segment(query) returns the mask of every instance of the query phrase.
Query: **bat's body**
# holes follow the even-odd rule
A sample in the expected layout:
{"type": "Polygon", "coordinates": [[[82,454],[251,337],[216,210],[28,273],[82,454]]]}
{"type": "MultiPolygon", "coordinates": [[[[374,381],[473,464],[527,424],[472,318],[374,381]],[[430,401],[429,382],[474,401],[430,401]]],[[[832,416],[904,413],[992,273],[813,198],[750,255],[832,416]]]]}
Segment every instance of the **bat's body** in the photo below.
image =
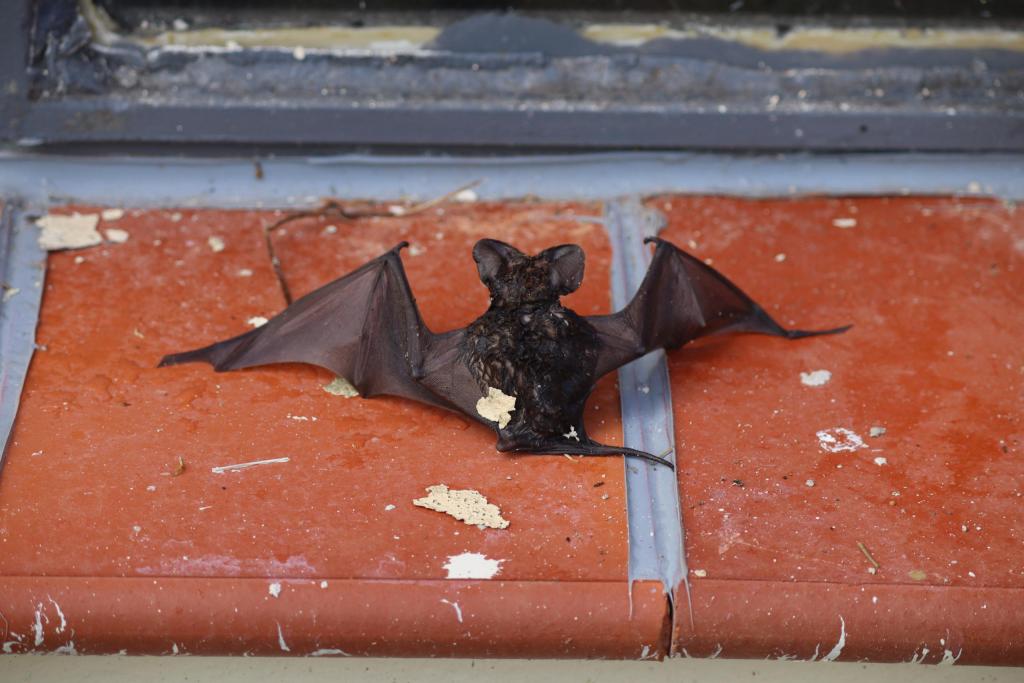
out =
{"type": "Polygon", "coordinates": [[[404,244],[297,301],[265,325],[240,336],[193,351],[164,357],[162,365],[204,360],[220,371],[284,362],[317,364],[347,378],[365,397],[384,394],[409,398],[464,414],[497,430],[498,450],[544,454],[633,455],[671,466],[670,461],[641,451],[598,444],[587,436],[583,422],[584,405],[596,381],[603,375],[657,348],[675,348],[699,337],[726,331],[744,331],[793,338],[840,332],[847,328],[810,332],[786,330],[721,274],[663,240],[658,240],[652,264],[636,296],[625,309],[613,315],[582,317],[561,305],[560,297],[577,289],[583,277],[584,254],[577,245],[561,245],[531,257],[502,242],[481,239],[472,251],[482,280],[492,293],[490,309],[464,329],[434,335],[422,322],[398,255],[404,244]],[[485,409],[489,396],[505,409],[497,414],[485,409]]]}

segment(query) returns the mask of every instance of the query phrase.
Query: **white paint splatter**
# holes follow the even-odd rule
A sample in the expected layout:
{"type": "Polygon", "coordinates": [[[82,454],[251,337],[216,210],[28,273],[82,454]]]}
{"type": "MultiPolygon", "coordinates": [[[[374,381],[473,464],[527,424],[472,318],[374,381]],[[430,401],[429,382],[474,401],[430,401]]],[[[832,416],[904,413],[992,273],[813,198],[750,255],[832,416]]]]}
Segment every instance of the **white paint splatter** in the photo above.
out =
{"type": "Polygon", "coordinates": [[[246,469],[251,467],[268,464],[285,463],[289,462],[290,457],[269,459],[229,465],[212,467],[211,472],[218,474],[223,474],[227,472],[238,471],[246,469]]]}
{"type": "Polygon", "coordinates": [[[814,487],[815,485],[815,480],[811,479],[807,479],[805,482],[805,485],[810,488],[814,487]]]}
{"type": "Polygon", "coordinates": [[[428,496],[412,500],[414,505],[447,514],[470,525],[503,530],[509,526],[509,521],[503,518],[499,507],[489,502],[480,492],[471,489],[465,490],[450,489],[442,484],[427,487],[428,496]]]}
{"type": "Polygon", "coordinates": [[[64,645],[59,647],[54,650],[54,654],[60,655],[75,656],[79,654],[75,647],[74,641],[69,641],[64,645]]]}
{"type": "Polygon", "coordinates": [[[217,236],[210,236],[207,241],[209,248],[215,253],[222,252],[225,248],[225,241],[221,237],[217,236]]]}
{"type": "Polygon", "coordinates": [[[562,436],[567,439],[574,439],[579,443],[580,439],[573,425],[570,425],[570,430],[562,436]]]}
{"type": "Polygon", "coordinates": [[[918,653],[916,649],[911,658],[908,662],[914,664],[920,664],[924,663],[926,658],[930,651],[927,646],[922,645],[920,653],[918,653]]]}
{"type": "Polygon", "coordinates": [[[498,560],[490,559],[479,553],[466,552],[455,556],[450,556],[443,567],[447,572],[446,579],[491,579],[500,572],[501,564],[506,560],[498,560]]]}
{"type": "Polygon", "coordinates": [[[56,632],[59,634],[63,633],[67,626],[67,622],[65,616],[60,607],[58,603],[55,601],[48,594],[47,598],[50,603],[54,606],[60,620],[60,625],[56,628],[56,632]]]}
{"type": "Polygon", "coordinates": [[[800,375],[801,383],[807,386],[815,387],[822,386],[828,383],[832,376],[831,372],[825,369],[808,372],[801,372],[800,375]]]}
{"type": "Polygon", "coordinates": [[[887,458],[885,457],[877,457],[873,459],[874,463],[879,466],[882,466],[887,464],[887,458]]]}
{"type": "Polygon", "coordinates": [[[112,243],[121,244],[127,242],[130,236],[128,232],[122,229],[116,229],[112,228],[110,229],[105,229],[104,233],[107,240],[112,243]]]}
{"type": "Polygon", "coordinates": [[[277,599],[280,595],[281,591],[281,584],[278,582],[274,582],[269,584],[268,589],[268,594],[277,599]]]}
{"type": "Polygon", "coordinates": [[[319,585],[321,589],[326,589],[328,586],[328,581],[324,580],[322,580],[319,585]]]}
{"type": "Polygon", "coordinates": [[[13,654],[13,647],[19,644],[15,641],[7,641],[2,644],[2,652],[5,654],[13,654]]]}
{"type": "Polygon", "coordinates": [[[506,394],[498,388],[488,387],[488,395],[479,399],[476,405],[477,412],[486,419],[497,423],[500,429],[504,429],[511,420],[511,414],[515,409],[516,398],[506,394]]]}
{"type": "Polygon", "coordinates": [[[823,656],[821,661],[829,661],[829,662],[837,660],[845,646],[847,634],[845,630],[845,621],[840,614],[841,630],[839,638],[835,646],[828,653],[823,656]]]}
{"type": "Polygon", "coordinates": [[[125,214],[124,210],[119,208],[111,208],[100,211],[102,220],[112,222],[121,219],[125,214]]]}
{"type": "MultiPolygon", "coordinates": [[[[42,614],[43,607],[42,603],[39,603],[34,613],[34,623],[32,627],[34,634],[34,644],[36,648],[43,644],[44,639],[42,619],[45,615],[42,614]]],[[[47,617],[47,623],[50,621],[47,617]]]]}
{"type": "Polygon", "coordinates": [[[450,605],[454,610],[456,614],[457,619],[459,623],[463,623],[463,616],[461,608],[457,602],[452,602],[442,598],[440,601],[441,603],[450,605]]]}
{"type": "Polygon", "coordinates": [[[883,436],[887,431],[885,427],[877,426],[872,426],[869,430],[869,436],[872,438],[877,438],[883,436]]]}
{"type": "Polygon", "coordinates": [[[843,452],[847,451],[850,452],[867,447],[860,436],[851,430],[843,427],[838,427],[832,429],[819,431],[815,434],[819,440],[819,444],[822,450],[832,453],[843,452]]]}
{"type": "Polygon", "coordinates": [[[716,643],[717,646],[715,651],[706,658],[708,659],[717,659],[723,651],[723,647],[720,643],[716,643]]]}
{"type": "Polygon", "coordinates": [[[99,214],[80,214],[76,212],[70,215],[48,214],[36,220],[35,224],[42,229],[38,239],[38,245],[43,249],[49,251],[90,247],[101,244],[103,240],[97,229],[99,218],[99,214]]]}
{"type": "Polygon", "coordinates": [[[857,223],[857,219],[850,217],[845,217],[841,218],[835,218],[832,222],[833,226],[842,229],[848,229],[856,227],[857,223]]]}
{"type": "Polygon", "coordinates": [[[180,650],[177,644],[178,643],[172,643],[172,654],[177,655],[180,653],[180,650]]]}
{"type": "Polygon", "coordinates": [[[247,324],[254,328],[262,327],[262,326],[267,324],[269,321],[266,317],[262,316],[253,316],[246,320],[247,324]]]}
{"type": "Polygon", "coordinates": [[[339,656],[351,657],[352,655],[340,649],[334,648],[321,648],[309,654],[310,657],[339,656]]]}
{"type": "Polygon", "coordinates": [[[703,578],[707,577],[707,571],[704,569],[695,569],[694,568],[693,573],[695,577],[703,578]]]}
{"type": "Polygon", "coordinates": [[[318,418],[315,416],[310,417],[310,416],[295,415],[288,413],[285,418],[291,419],[297,421],[317,421],[318,418]]]}
{"type": "Polygon", "coordinates": [[[643,645],[642,648],[639,659],[641,660],[654,659],[656,658],[656,654],[653,653],[649,645],[643,645]]]}
{"type": "Polygon", "coordinates": [[[954,655],[952,651],[948,649],[944,649],[942,659],[936,664],[940,665],[951,666],[959,659],[962,654],[962,648],[954,655]]]}
{"type": "Polygon", "coordinates": [[[290,649],[286,643],[283,634],[282,628],[279,622],[277,622],[278,642],[279,646],[281,650],[286,652],[290,652],[290,649]]]}

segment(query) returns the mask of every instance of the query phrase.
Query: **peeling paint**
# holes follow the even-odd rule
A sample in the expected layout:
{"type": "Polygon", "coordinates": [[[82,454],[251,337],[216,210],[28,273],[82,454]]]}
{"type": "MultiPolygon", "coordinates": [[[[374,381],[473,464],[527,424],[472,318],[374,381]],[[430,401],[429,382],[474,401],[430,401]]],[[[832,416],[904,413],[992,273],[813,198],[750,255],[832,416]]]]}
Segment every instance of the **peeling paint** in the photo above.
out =
{"type": "Polygon", "coordinates": [[[427,487],[428,496],[412,500],[414,505],[444,513],[471,525],[496,529],[505,529],[510,525],[509,521],[503,518],[499,507],[489,502],[480,492],[471,489],[465,490],[450,489],[443,484],[427,487]]]}
{"type": "Polygon", "coordinates": [[[511,413],[515,408],[516,397],[507,395],[499,389],[492,387],[488,387],[488,395],[479,399],[476,405],[477,412],[486,419],[497,423],[500,429],[504,429],[511,420],[511,413]]]}
{"type": "Polygon", "coordinates": [[[125,230],[112,228],[110,229],[105,229],[104,234],[108,242],[119,244],[126,243],[131,235],[125,230]]]}
{"type": "Polygon", "coordinates": [[[845,621],[840,614],[841,631],[836,644],[829,652],[822,657],[821,661],[827,661],[829,662],[836,661],[841,654],[846,642],[847,633],[845,629],[845,621]]]}
{"type": "Polygon", "coordinates": [[[337,376],[329,383],[322,387],[324,391],[330,394],[347,398],[358,397],[360,393],[345,377],[337,376]]]}
{"type": "Polygon", "coordinates": [[[857,434],[849,429],[841,427],[831,429],[818,431],[816,435],[822,450],[832,453],[843,452],[850,452],[867,447],[862,438],[857,434]]]}
{"type": "Polygon", "coordinates": [[[35,224],[42,229],[38,239],[39,247],[48,251],[85,248],[101,244],[103,240],[97,229],[99,218],[99,214],[81,214],[76,212],[70,215],[48,214],[36,220],[35,224]]]}
{"type": "Polygon", "coordinates": [[[459,555],[450,556],[443,567],[447,572],[446,579],[491,579],[500,572],[501,564],[506,560],[498,560],[490,559],[479,553],[466,552],[459,555]]]}
{"type": "Polygon", "coordinates": [[[457,602],[452,602],[446,599],[442,598],[440,601],[441,603],[449,605],[453,608],[456,614],[457,619],[459,623],[463,623],[463,616],[461,608],[457,602]]]}
{"type": "Polygon", "coordinates": [[[801,383],[806,386],[817,387],[825,385],[830,381],[832,374],[830,371],[822,369],[808,372],[801,372],[800,375],[801,383]]]}
{"type": "Polygon", "coordinates": [[[109,208],[101,211],[101,216],[102,220],[111,222],[119,220],[126,214],[122,208],[109,208]]]}

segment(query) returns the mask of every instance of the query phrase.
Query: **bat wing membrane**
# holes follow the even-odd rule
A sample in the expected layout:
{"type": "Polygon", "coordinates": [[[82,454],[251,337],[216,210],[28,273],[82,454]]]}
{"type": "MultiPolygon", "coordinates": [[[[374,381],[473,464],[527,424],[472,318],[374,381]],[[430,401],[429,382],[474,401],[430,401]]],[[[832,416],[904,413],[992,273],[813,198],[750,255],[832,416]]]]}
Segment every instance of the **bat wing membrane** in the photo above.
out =
{"type": "Polygon", "coordinates": [[[448,399],[431,391],[419,381],[428,362],[435,336],[424,325],[409,286],[399,254],[403,243],[377,259],[297,300],[264,325],[239,336],[199,349],[165,357],[160,366],[199,361],[209,362],[218,372],[278,363],[303,363],[321,366],[349,380],[364,397],[384,394],[409,398],[444,408],[457,409],[448,399]]]}
{"type": "Polygon", "coordinates": [[[596,328],[602,344],[596,371],[600,376],[657,348],[674,349],[700,337],[731,331],[757,333],[783,337],[791,339],[845,331],[848,327],[817,331],[787,330],[770,317],[765,310],[719,272],[664,240],[649,237],[648,242],[656,242],[655,253],[641,286],[632,300],[623,310],[611,315],[589,317],[588,321],[596,328]]]}

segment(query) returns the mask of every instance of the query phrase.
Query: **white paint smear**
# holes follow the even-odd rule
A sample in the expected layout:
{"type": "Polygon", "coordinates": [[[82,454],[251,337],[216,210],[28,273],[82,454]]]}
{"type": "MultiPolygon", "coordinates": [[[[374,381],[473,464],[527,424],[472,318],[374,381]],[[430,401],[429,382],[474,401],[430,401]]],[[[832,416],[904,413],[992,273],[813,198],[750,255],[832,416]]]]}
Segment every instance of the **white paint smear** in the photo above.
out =
{"type": "Polygon", "coordinates": [[[262,327],[262,326],[267,324],[269,321],[266,317],[260,316],[253,316],[246,320],[247,324],[254,328],[262,327]]]}
{"type": "Polygon", "coordinates": [[[268,594],[277,599],[280,595],[281,591],[281,584],[278,582],[274,582],[268,585],[268,594]]]}
{"type": "Polygon", "coordinates": [[[509,525],[509,521],[503,518],[499,507],[489,502],[480,492],[471,489],[467,490],[450,489],[443,484],[427,487],[428,496],[413,500],[413,505],[445,513],[468,524],[496,529],[506,529],[509,525]]]}
{"type": "Polygon", "coordinates": [[[484,554],[467,552],[454,556],[450,556],[443,567],[447,572],[447,579],[490,579],[499,573],[501,564],[505,560],[496,560],[487,558],[484,554]]]}
{"type": "Polygon", "coordinates": [[[478,400],[476,407],[479,414],[486,419],[497,423],[500,429],[506,428],[511,419],[511,414],[514,410],[516,400],[515,396],[509,396],[499,389],[492,387],[488,387],[488,395],[478,400]]]}
{"type": "Polygon", "coordinates": [[[951,666],[959,659],[962,654],[962,648],[954,655],[952,651],[948,649],[944,649],[942,659],[936,664],[940,665],[951,666]]]}
{"type": "Polygon", "coordinates": [[[280,623],[277,623],[278,641],[279,646],[281,650],[286,652],[290,652],[290,649],[286,643],[280,623]]]}
{"type": "Polygon", "coordinates": [[[58,634],[62,634],[67,627],[67,621],[64,614],[61,609],[58,603],[54,600],[48,595],[47,597],[49,601],[54,607],[57,613],[60,620],[60,625],[55,629],[58,634]]]}
{"type": "Polygon", "coordinates": [[[110,228],[112,229],[105,229],[104,233],[108,242],[120,244],[127,242],[130,236],[126,230],[110,228]]]}
{"type": "Polygon", "coordinates": [[[90,247],[101,244],[103,240],[97,229],[99,218],[99,214],[80,214],[76,212],[70,215],[48,214],[36,220],[36,225],[42,228],[38,241],[40,248],[49,251],[90,247]]]}
{"type": "Polygon", "coordinates": [[[34,634],[34,644],[36,648],[43,644],[44,640],[42,620],[43,616],[42,612],[43,608],[42,603],[39,603],[34,613],[34,622],[32,626],[34,634]]]}
{"type": "Polygon", "coordinates": [[[310,657],[339,656],[350,657],[353,656],[342,650],[335,648],[321,648],[309,654],[310,657]]]}
{"type": "Polygon", "coordinates": [[[261,465],[281,463],[286,463],[290,461],[289,457],[269,459],[229,465],[212,467],[211,472],[218,474],[223,474],[227,472],[243,470],[252,467],[261,465]]]}
{"type": "Polygon", "coordinates": [[[449,605],[453,608],[456,614],[457,619],[459,623],[463,623],[463,615],[460,607],[457,602],[452,602],[446,599],[441,598],[440,602],[449,605]]]}
{"type": "Polygon", "coordinates": [[[819,444],[823,451],[832,453],[843,452],[851,452],[863,448],[867,448],[861,437],[850,429],[839,427],[831,429],[818,431],[816,435],[819,440],[819,444]]]}
{"type": "Polygon", "coordinates": [[[845,647],[847,634],[845,630],[845,622],[842,616],[840,614],[841,630],[839,638],[836,644],[828,653],[823,656],[821,661],[835,661],[841,654],[844,647],[845,647]]]}
{"type": "Polygon", "coordinates": [[[822,386],[828,383],[832,377],[832,373],[827,370],[816,370],[809,372],[801,372],[800,375],[801,383],[807,386],[815,387],[822,386]]]}

